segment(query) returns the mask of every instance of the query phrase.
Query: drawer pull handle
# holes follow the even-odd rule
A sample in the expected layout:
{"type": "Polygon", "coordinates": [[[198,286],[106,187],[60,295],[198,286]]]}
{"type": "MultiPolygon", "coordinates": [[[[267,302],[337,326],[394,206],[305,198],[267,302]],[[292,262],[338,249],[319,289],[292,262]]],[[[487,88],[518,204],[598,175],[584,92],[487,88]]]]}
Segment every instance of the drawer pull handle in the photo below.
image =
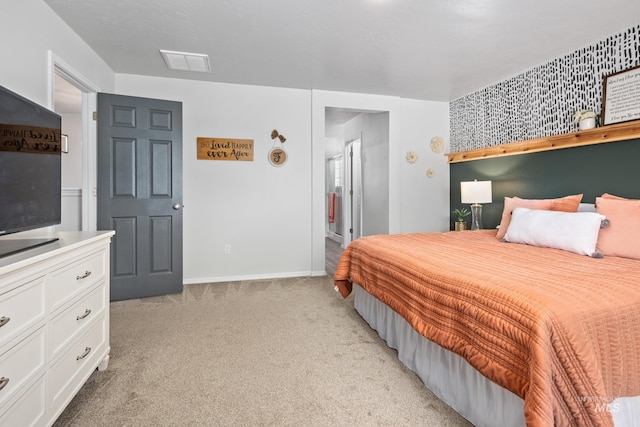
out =
{"type": "Polygon", "coordinates": [[[7,317],[4,316],[0,317],[0,327],[4,326],[5,325],[10,321],[10,317],[7,317]]]}
{"type": "Polygon", "coordinates": [[[85,312],[77,317],[76,319],[77,321],[81,320],[85,318],[91,313],[91,309],[85,309],[85,312]]]}
{"type": "Polygon", "coordinates": [[[9,378],[3,377],[1,378],[0,379],[0,390],[2,390],[9,382],[9,378]]]}
{"type": "Polygon", "coordinates": [[[91,351],[91,347],[86,347],[84,351],[81,355],[77,356],[76,360],[78,361],[83,359],[87,356],[88,356],[91,351]]]}
{"type": "Polygon", "coordinates": [[[81,280],[86,278],[90,276],[91,275],[91,271],[86,270],[85,273],[76,277],[76,280],[81,280]]]}

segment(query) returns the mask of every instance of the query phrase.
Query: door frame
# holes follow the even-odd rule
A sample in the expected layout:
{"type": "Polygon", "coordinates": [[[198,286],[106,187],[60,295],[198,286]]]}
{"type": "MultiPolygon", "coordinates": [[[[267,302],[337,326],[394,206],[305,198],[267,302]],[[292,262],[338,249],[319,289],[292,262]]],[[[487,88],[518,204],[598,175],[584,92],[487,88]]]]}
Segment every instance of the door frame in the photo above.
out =
{"type": "Polygon", "coordinates": [[[92,231],[97,229],[97,201],[96,197],[97,179],[97,160],[96,156],[97,144],[97,124],[93,117],[93,113],[97,110],[97,94],[101,89],[49,49],[48,54],[48,106],[53,112],[55,96],[55,76],[58,74],[82,92],[82,129],[83,141],[82,182],[82,197],[81,221],[83,231],[92,231]]]}
{"type": "Polygon", "coordinates": [[[354,179],[353,157],[351,153],[356,142],[358,142],[358,150],[361,157],[362,139],[362,134],[346,140],[344,147],[344,180],[343,203],[343,237],[344,247],[354,240],[354,235],[361,238],[363,229],[362,182],[362,166],[360,165],[358,180],[354,179]],[[357,182],[360,192],[360,206],[358,218],[354,218],[353,208],[358,196],[353,193],[354,180],[357,182]],[[358,233],[355,233],[354,224],[358,227],[358,233]]]}

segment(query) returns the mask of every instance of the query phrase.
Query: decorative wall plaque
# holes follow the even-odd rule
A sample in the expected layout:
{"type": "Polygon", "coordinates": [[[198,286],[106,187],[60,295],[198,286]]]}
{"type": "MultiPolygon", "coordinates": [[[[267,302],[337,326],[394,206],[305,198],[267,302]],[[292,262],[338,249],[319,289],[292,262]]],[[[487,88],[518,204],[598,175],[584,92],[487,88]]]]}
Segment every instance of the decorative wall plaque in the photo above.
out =
{"type": "Polygon", "coordinates": [[[431,140],[430,143],[430,147],[433,152],[437,153],[441,153],[444,149],[444,141],[442,137],[438,136],[434,136],[431,140]]]}
{"type": "Polygon", "coordinates": [[[204,160],[218,160],[241,161],[254,161],[254,141],[250,139],[235,139],[215,138],[197,137],[197,159],[204,160]]]}
{"type": "Polygon", "coordinates": [[[288,157],[286,152],[281,148],[272,148],[268,154],[269,162],[274,166],[280,167],[284,165],[287,161],[288,157]]]}

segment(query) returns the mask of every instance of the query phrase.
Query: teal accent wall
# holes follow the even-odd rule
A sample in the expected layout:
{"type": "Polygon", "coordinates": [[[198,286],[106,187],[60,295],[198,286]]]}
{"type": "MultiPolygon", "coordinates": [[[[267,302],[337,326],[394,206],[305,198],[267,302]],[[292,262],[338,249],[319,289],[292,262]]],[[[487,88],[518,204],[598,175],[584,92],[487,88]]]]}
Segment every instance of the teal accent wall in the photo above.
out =
{"type": "MultiPolygon", "coordinates": [[[[595,198],[606,192],[624,197],[640,199],[640,139],[629,140],[540,152],[455,163],[450,165],[450,193],[451,209],[468,207],[460,202],[460,181],[492,180],[493,203],[483,205],[483,228],[494,228],[499,224],[503,208],[504,197],[538,198],[555,198],[583,192],[583,203],[595,203],[595,198]]],[[[453,229],[453,218],[451,218],[451,229],[453,229]]]]}

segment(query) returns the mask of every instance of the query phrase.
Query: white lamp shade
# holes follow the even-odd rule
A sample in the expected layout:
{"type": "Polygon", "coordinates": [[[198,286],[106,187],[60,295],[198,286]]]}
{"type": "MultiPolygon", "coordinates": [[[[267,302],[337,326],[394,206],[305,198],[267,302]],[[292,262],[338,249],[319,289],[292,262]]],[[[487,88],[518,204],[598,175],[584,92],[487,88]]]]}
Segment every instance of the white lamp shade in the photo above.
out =
{"type": "Polygon", "coordinates": [[[461,202],[473,204],[476,203],[492,203],[492,190],[491,181],[481,181],[473,180],[475,181],[463,182],[460,183],[461,189],[461,202]]]}

